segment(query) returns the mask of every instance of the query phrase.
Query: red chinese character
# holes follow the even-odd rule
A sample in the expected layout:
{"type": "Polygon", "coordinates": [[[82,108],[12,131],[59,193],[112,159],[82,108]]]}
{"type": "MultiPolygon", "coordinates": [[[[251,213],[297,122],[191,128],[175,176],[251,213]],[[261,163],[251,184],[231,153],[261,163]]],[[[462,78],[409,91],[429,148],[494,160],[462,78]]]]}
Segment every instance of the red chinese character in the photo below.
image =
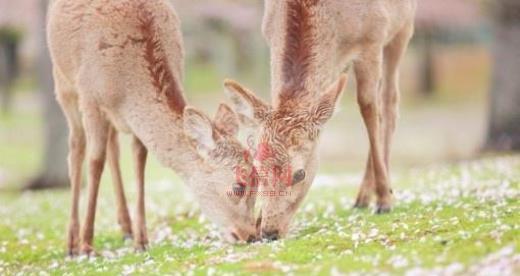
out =
{"type": "Polygon", "coordinates": [[[267,143],[260,143],[258,147],[258,151],[256,152],[255,159],[259,161],[264,161],[268,159],[273,157],[274,155],[270,147],[267,143]]]}

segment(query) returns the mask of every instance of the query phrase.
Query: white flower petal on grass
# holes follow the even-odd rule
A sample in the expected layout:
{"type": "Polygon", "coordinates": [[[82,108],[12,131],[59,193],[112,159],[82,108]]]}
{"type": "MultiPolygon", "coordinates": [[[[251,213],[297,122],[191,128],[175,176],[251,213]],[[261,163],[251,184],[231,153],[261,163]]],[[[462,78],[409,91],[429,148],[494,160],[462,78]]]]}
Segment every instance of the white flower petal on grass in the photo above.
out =
{"type": "Polygon", "coordinates": [[[136,268],[135,269],[135,265],[123,265],[123,268],[122,275],[130,275],[135,272],[136,268]]]}
{"type": "Polygon", "coordinates": [[[48,267],[50,270],[55,269],[59,267],[59,263],[57,261],[53,261],[49,267],[48,267]]]}
{"type": "Polygon", "coordinates": [[[361,237],[360,233],[352,233],[351,238],[352,241],[356,242],[360,240],[361,238],[361,237]]]}
{"type": "Polygon", "coordinates": [[[342,273],[338,268],[334,266],[335,267],[332,267],[329,274],[332,276],[343,276],[347,274],[342,273]]]}
{"type": "Polygon", "coordinates": [[[372,228],[369,232],[368,237],[373,238],[377,236],[379,232],[380,231],[376,228],[372,228]]]}
{"type": "Polygon", "coordinates": [[[394,255],[396,256],[392,256],[386,263],[397,269],[398,268],[402,268],[408,266],[409,262],[407,258],[401,255],[394,255]]]}

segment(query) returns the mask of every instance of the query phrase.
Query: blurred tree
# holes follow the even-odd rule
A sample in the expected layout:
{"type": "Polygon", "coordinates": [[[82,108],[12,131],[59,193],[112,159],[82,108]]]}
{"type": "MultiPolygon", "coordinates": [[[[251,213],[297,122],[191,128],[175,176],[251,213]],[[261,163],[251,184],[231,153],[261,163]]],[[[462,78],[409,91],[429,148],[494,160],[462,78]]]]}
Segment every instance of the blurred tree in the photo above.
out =
{"type": "MultiPolygon", "coordinates": [[[[60,107],[56,101],[53,90],[54,88],[52,74],[52,66],[47,47],[45,32],[43,30],[38,37],[39,47],[37,70],[41,100],[44,108],[44,122],[45,144],[42,168],[39,174],[30,182],[26,188],[31,189],[44,189],[68,186],[69,181],[68,177],[67,162],[67,147],[68,128],[60,107]]],[[[45,26],[45,17],[48,4],[48,0],[40,0],[40,8],[41,26],[45,26]]]]}
{"type": "Polygon", "coordinates": [[[8,114],[10,110],[13,85],[19,73],[19,47],[22,36],[21,31],[14,27],[10,26],[0,27],[0,90],[1,112],[5,114],[8,114]]]}
{"type": "Polygon", "coordinates": [[[506,151],[515,150],[520,150],[520,52],[520,0],[497,0],[494,4],[495,9],[494,20],[495,33],[494,64],[493,81],[490,96],[490,113],[488,133],[486,148],[493,150],[502,150],[506,151]]]}
{"type": "Polygon", "coordinates": [[[430,95],[434,93],[436,83],[435,58],[435,52],[434,47],[433,36],[435,32],[433,26],[429,26],[421,28],[423,29],[416,35],[420,41],[421,47],[421,56],[419,90],[421,92],[425,95],[430,95]]]}
{"type": "Polygon", "coordinates": [[[463,32],[481,24],[480,20],[480,10],[477,1],[471,0],[420,0],[418,6],[416,20],[416,28],[415,41],[419,42],[421,59],[420,69],[419,91],[425,95],[430,95],[436,90],[436,70],[435,66],[436,52],[436,44],[438,39],[445,31],[452,30],[456,30],[463,32]]]}
{"type": "Polygon", "coordinates": [[[213,62],[217,63],[221,70],[233,74],[240,72],[254,71],[255,57],[259,50],[254,48],[258,42],[255,35],[259,34],[261,18],[260,12],[260,7],[255,3],[250,3],[246,1],[236,2],[210,2],[196,5],[191,3],[192,8],[197,15],[197,23],[205,33],[202,37],[197,33],[203,43],[202,52],[203,56],[209,56],[213,58],[213,62]],[[212,42],[211,44],[207,44],[208,36],[212,42]]]}

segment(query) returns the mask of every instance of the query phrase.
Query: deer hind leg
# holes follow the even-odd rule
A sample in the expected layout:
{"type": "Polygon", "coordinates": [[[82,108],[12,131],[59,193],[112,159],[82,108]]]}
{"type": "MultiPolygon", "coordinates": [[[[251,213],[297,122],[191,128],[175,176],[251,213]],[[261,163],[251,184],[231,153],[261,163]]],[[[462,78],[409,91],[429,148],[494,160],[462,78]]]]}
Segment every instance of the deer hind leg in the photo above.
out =
{"type": "Polygon", "coordinates": [[[119,149],[118,134],[116,129],[112,126],[110,126],[109,129],[107,147],[107,156],[108,162],[110,166],[115,195],[116,196],[117,212],[118,222],[121,228],[125,240],[132,238],[132,224],[127,205],[127,202],[124,190],[120,167],[119,158],[120,154],[119,149]]]}
{"type": "Polygon", "coordinates": [[[79,231],[80,227],[79,218],[79,206],[82,177],[82,167],[85,155],[85,136],[81,120],[81,115],[79,111],[77,95],[70,89],[66,89],[67,85],[62,81],[55,70],[54,74],[57,98],[67,120],[69,129],[69,147],[68,160],[69,178],[71,185],[71,206],[68,230],[67,246],[68,254],[71,258],[79,253],[79,231]]]}
{"type": "Polygon", "coordinates": [[[383,97],[384,140],[384,157],[388,176],[389,174],[389,163],[392,140],[396,127],[399,109],[400,90],[399,89],[399,65],[406,50],[413,31],[413,25],[410,24],[397,35],[384,49],[384,59],[385,63],[384,68],[383,97]]]}
{"type": "Polygon", "coordinates": [[[133,150],[133,154],[135,162],[135,168],[137,183],[137,200],[135,222],[134,241],[136,250],[141,251],[147,250],[148,242],[147,231],[146,227],[145,206],[145,188],[144,186],[145,170],[147,155],[147,150],[140,140],[136,137],[134,137],[132,146],[133,150]]]}
{"type": "MultiPolygon", "coordinates": [[[[358,208],[363,209],[368,207],[371,201],[375,188],[375,180],[376,182],[372,154],[372,150],[370,146],[368,153],[367,160],[364,177],[357,196],[356,201],[354,208],[358,208]]],[[[379,137],[384,138],[384,115],[382,111],[377,116],[380,127],[379,128],[379,137]]],[[[379,80],[377,87],[377,93],[376,100],[379,106],[384,106],[381,98],[382,90],[382,84],[379,80]]]]}
{"type": "Polygon", "coordinates": [[[375,184],[375,179],[372,161],[371,155],[371,151],[369,150],[367,159],[367,163],[365,168],[365,172],[355,203],[354,208],[358,208],[363,209],[368,207],[370,203],[372,196],[375,184]]]}
{"type": "Polygon", "coordinates": [[[93,246],[94,226],[96,211],[99,186],[105,162],[106,152],[106,148],[108,137],[109,124],[104,115],[98,107],[96,103],[85,103],[82,105],[83,117],[83,123],[85,131],[87,135],[88,165],[88,189],[89,191],[87,212],[82,230],[82,237],[81,252],[88,255],[92,254],[93,246]]]}
{"type": "Polygon", "coordinates": [[[382,111],[380,99],[380,83],[382,75],[383,57],[383,50],[379,47],[372,47],[367,50],[361,55],[360,59],[355,61],[354,66],[358,86],[357,91],[358,103],[360,107],[362,116],[366,126],[370,143],[370,156],[366,170],[370,169],[370,160],[373,169],[375,189],[377,200],[376,213],[385,213],[390,211],[391,207],[391,197],[388,178],[384,158],[381,121],[382,111]]]}

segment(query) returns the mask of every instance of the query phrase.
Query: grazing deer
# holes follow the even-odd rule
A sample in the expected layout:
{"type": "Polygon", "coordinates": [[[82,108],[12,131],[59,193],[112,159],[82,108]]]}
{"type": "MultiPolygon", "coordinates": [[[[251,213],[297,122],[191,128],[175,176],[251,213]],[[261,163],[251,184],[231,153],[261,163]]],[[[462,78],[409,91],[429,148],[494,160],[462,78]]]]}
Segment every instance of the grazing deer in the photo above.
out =
{"type": "Polygon", "coordinates": [[[286,234],[289,223],[308,190],[315,176],[318,162],[317,147],[321,130],[332,114],[346,83],[346,75],[340,75],[346,66],[352,62],[357,82],[357,98],[367,130],[370,146],[365,175],[354,207],[367,207],[374,191],[377,197],[376,213],[385,213],[391,209],[392,201],[388,174],[391,139],[395,128],[398,109],[399,90],[398,81],[398,67],[413,32],[413,25],[416,0],[290,0],[284,1],[266,0],[262,31],[271,49],[271,89],[273,104],[269,105],[234,81],[226,81],[225,85],[243,124],[247,126],[259,128],[257,154],[268,151],[274,153],[265,158],[265,153],[255,160],[262,184],[260,195],[266,195],[263,190],[268,189],[274,191],[265,200],[259,220],[262,238],[275,239],[286,234]],[[275,175],[263,179],[261,171],[275,175]]]}
{"type": "Polygon", "coordinates": [[[66,116],[70,129],[69,169],[72,186],[72,203],[68,242],[69,254],[91,253],[98,189],[107,151],[115,180],[120,217],[125,234],[131,233],[129,218],[120,177],[117,150],[117,131],[133,134],[133,145],[138,195],[134,239],[137,249],[144,249],[148,243],[145,221],[144,172],[148,149],[165,165],[181,175],[200,203],[203,213],[220,226],[229,241],[250,240],[257,236],[254,218],[254,185],[248,185],[247,181],[254,181],[254,174],[248,174],[252,179],[237,179],[235,169],[254,172],[248,154],[235,137],[238,131],[238,118],[228,106],[221,105],[214,121],[195,109],[186,106],[181,85],[183,70],[183,45],[179,20],[172,6],[166,0],[56,0],[51,3],[48,24],[48,40],[54,66],[53,70],[56,86],[56,96],[66,116]],[[79,234],[78,209],[81,180],[81,170],[84,154],[87,145],[88,181],[89,195],[87,213],[83,226],[80,241],[79,234]]]}

